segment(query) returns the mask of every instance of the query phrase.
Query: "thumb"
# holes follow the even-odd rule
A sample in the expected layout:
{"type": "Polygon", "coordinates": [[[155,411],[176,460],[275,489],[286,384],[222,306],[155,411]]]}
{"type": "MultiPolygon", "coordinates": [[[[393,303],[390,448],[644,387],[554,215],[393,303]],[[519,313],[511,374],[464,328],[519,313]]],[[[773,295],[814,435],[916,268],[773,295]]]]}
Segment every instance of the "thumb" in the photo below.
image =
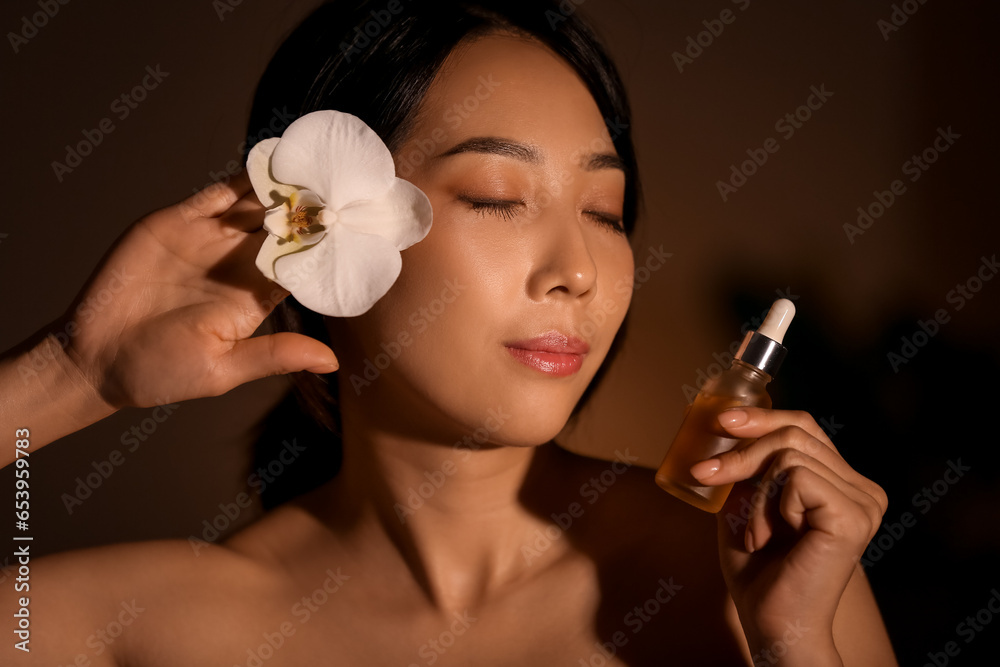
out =
{"type": "Polygon", "coordinates": [[[233,387],[259,378],[305,370],[317,373],[331,373],[339,368],[339,363],[333,352],[329,347],[313,338],[300,334],[288,332],[281,332],[237,341],[225,359],[223,373],[233,387]]]}

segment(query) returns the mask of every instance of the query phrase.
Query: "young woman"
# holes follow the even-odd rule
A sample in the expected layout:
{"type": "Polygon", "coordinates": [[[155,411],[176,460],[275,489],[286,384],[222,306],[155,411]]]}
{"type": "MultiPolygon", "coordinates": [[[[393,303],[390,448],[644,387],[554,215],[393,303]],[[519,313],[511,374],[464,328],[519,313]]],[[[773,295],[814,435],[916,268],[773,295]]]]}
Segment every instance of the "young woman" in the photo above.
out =
{"type": "MultiPolygon", "coordinates": [[[[253,261],[264,239],[263,209],[244,174],[139,220],[110,252],[78,297],[85,300],[122,275],[132,276],[100,319],[83,323],[72,306],[57,327],[75,331],[66,348],[44,333],[6,355],[0,367],[4,433],[28,425],[32,450],[127,406],[214,396],[260,376],[295,372],[313,418],[335,425],[329,437],[343,448],[342,467],[333,480],[281,506],[217,546],[160,540],[50,556],[32,564],[31,612],[34,631],[30,654],[5,647],[5,664],[168,665],[646,665],[895,665],[878,609],[857,561],[886,510],[883,490],[854,471],[808,414],[759,408],[726,412],[721,426],[752,444],[695,468],[705,484],[739,483],[718,518],[693,510],[660,490],[620,445],[614,461],[593,460],[562,451],[552,443],[609,357],[631,298],[633,259],[629,238],[637,214],[638,184],[625,96],[614,68],[576,12],[539,2],[332,4],[309,17],[281,48],[258,90],[250,130],[276,105],[308,112],[329,107],[360,116],[392,150],[398,174],[419,187],[432,203],[435,222],[427,238],[404,251],[402,274],[386,295],[358,318],[321,318],[330,345],[292,330],[250,338],[286,292],[260,274],[253,261]],[[558,372],[522,362],[524,348],[562,338],[578,361],[558,372]],[[364,376],[366,362],[405,332],[410,343],[374,380],[359,388],[350,379],[364,376]],[[32,351],[53,359],[38,375],[24,381],[16,367],[32,351]],[[411,316],[437,300],[447,302],[424,331],[415,333],[411,316]],[[356,31],[374,16],[390,17],[373,36],[356,31]],[[755,476],[777,492],[752,496],[755,476]],[[740,502],[759,500],[745,521],[740,502]],[[411,495],[428,481],[434,492],[411,495]]],[[[16,607],[16,592],[4,590],[5,608],[16,607]]]]}

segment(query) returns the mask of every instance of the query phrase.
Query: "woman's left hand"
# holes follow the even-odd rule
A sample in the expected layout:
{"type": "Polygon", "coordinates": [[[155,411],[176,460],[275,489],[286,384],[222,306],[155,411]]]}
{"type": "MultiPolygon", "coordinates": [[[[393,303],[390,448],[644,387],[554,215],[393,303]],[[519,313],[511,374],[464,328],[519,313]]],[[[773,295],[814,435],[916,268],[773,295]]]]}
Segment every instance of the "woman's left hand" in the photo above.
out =
{"type": "Polygon", "coordinates": [[[752,408],[738,408],[723,412],[718,420],[733,437],[754,439],[749,444],[692,466],[692,474],[705,485],[737,483],[717,518],[722,570],[752,651],[784,655],[783,664],[796,664],[800,655],[811,665],[840,662],[833,640],[833,621],[839,602],[865,548],[879,527],[888,502],[883,489],[851,468],[809,413],[752,408]],[[745,481],[760,476],[758,488],[745,481]]]}

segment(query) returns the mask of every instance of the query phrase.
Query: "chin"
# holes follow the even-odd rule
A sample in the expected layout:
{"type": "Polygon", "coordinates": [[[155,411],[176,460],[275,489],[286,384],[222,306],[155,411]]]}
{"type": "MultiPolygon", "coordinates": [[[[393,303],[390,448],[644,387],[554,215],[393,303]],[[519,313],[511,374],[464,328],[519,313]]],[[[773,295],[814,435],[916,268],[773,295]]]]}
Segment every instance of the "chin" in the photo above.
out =
{"type": "Polygon", "coordinates": [[[494,443],[507,446],[532,447],[545,444],[550,441],[563,430],[575,405],[575,401],[555,401],[533,400],[531,394],[520,394],[517,399],[506,402],[500,401],[496,403],[503,408],[493,408],[494,415],[498,413],[505,418],[500,428],[492,433],[490,439],[494,443]]]}
{"type": "Polygon", "coordinates": [[[566,421],[564,420],[557,423],[538,425],[530,425],[525,428],[511,429],[495,435],[494,441],[505,446],[520,447],[536,447],[552,441],[564,428],[566,421]]]}

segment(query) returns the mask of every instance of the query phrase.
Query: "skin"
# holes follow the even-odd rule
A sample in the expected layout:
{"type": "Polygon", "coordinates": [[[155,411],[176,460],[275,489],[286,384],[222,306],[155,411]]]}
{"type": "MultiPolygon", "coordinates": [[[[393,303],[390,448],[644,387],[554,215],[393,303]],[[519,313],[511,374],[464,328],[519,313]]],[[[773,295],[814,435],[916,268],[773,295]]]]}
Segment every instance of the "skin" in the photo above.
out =
{"type": "MultiPolygon", "coordinates": [[[[215,395],[257,377],[300,370],[338,373],[344,422],[344,466],[333,482],[273,511],[218,546],[165,541],[118,545],[46,557],[32,563],[33,654],[3,649],[10,664],[62,664],[151,665],[288,664],[601,664],[676,664],[895,665],[876,604],[856,562],[886,510],[883,490],[851,469],[809,414],[749,408],[741,425],[733,412],[720,418],[724,427],[752,444],[693,470],[707,484],[739,483],[717,518],[689,507],[657,489],[651,471],[633,465],[623,445],[615,462],[583,458],[552,444],[605,355],[632,296],[620,280],[634,270],[629,241],[608,222],[621,215],[625,176],[614,166],[586,169],[591,153],[614,153],[598,108],[570,67],[540,44],[496,34],[454,51],[431,88],[396,167],[429,196],[436,216],[428,238],[404,252],[403,273],[388,294],[362,317],[327,321],[338,356],[317,341],[289,333],[247,338],[285,292],[257,274],[252,260],[263,239],[262,210],[244,175],[138,221],[111,251],[79,298],[99,293],[116,270],[135,275],[106,314],[63,348],[40,336],[0,360],[2,428],[33,422],[34,449],[123,407],[215,395]],[[516,361],[502,344],[552,330],[578,335],[591,346],[579,373],[552,378],[516,361]],[[373,382],[357,391],[350,377],[402,331],[413,333],[412,344],[373,382]],[[473,151],[442,155],[471,137],[497,137],[534,147],[536,161],[473,151]],[[485,74],[501,84],[458,128],[442,122],[443,112],[472,94],[485,74]],[[447,280],[463,287],[423,334],[416,332],[409,316],[441,297],[447,280]],[[411,171],[400,158],[439,128],[447,130],[433,157],[411,171]],[[52,361],[31,378],[17,371],[30,350],[51,352],[52,361]],[[474,449],[453,446],[481,426],[490,431],[489,441],[474,449]],[[419,507],[406,512],[414,488],[441,479],[419,507]],[[774,481],[780,493],[753,496],[753,476],[774,481]],[[744,498],[756,503],[747,523],[731,527],[744,498]],[[506,213],[470,201],[521,201],[506,213]],[[126,631],[93,634],[119,621],[126,631]]],[[[4,608],[16,606],[9,587],[4,608]]]]}

